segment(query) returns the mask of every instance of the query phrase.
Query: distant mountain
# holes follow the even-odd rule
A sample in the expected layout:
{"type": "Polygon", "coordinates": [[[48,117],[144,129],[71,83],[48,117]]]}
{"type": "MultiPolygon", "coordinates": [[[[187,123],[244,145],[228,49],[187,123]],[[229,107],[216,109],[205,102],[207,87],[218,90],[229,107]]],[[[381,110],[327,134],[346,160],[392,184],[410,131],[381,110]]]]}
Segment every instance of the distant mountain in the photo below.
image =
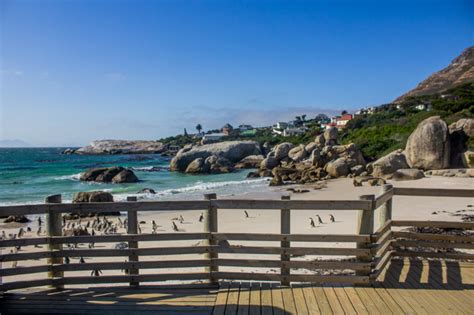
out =
{"type": "Polygon", "coordinates": [[[407,97],[433,94],[438,93],[463,83],[474,82],[474,45],[466,49],[445,68],[439,71],[434,73],[429,77],[420,83],[416,88],[397,98],[394,102],[399,103],[405,100],[407,97]]]}
{"type": "Polygon", "coordinates": [[[32,145],[24,141],[16,139],[14,140],[5,139],[7,140],[0,140],[0,147],[31,147],[32,145]]]}

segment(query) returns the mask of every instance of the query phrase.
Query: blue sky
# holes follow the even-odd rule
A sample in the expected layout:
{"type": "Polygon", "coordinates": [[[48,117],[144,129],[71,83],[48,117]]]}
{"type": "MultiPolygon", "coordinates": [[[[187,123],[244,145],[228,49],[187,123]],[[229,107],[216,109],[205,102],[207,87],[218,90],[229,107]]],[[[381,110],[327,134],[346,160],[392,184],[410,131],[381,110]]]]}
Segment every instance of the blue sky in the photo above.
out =
{"type": "Polygon", "coordinates": [[[0,139],[20,139],[35,145],[83,145],[94,139],[114,138],[131,139],[154,139],[179,133],[186,127],[191,133],[198,122],[206,129],[217,128],[225,123],[265,125],[306,113],[309,117],[319,112],[333,113],[345,109],[351,111],[363,106],[387,103],[413,87],[431,73],[444,67],[465,48],[474,43],[474,6],[472,1],[199,1],[121,1],[101,0],[23,1],[1,0],[0,5],[0,102],[0,139]]]}

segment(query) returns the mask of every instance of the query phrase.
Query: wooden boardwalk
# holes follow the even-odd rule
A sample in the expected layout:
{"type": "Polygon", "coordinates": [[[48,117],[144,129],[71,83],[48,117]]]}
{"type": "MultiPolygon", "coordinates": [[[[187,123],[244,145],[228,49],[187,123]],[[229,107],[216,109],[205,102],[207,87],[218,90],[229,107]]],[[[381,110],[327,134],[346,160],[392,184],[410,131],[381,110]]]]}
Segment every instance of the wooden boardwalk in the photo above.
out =
{"type": "Polygon", "coordinates": [[[273,283],[257,282],[222,282],[219,287],[210,285],[180,286],[142,286],[137,288],[123,287],[54,290],[42,289],[14,291],[5,294],[0,300],[0,314],[23,313],[47,314],[62,313],[91,314],[138,314],[142,313],[169,314],[336,314],[474,314],[474,264],[463,262],[427,261],[405,259],[392,261],[373,286],[345,286],[341,285],[329,286],[294,284],[290,286],[281,286],[273,283]]]}

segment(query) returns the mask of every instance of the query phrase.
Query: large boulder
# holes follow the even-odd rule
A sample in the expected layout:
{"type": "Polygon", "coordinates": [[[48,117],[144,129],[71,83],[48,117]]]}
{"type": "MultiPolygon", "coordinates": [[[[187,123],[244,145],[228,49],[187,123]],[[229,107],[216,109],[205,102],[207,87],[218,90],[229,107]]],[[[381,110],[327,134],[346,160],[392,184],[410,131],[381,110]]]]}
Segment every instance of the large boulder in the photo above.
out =
{"type": "Polygon", "coordinates": [[[299,162],[306,158],[308,155],[308,153],[305,148],[305,145],[302,144],[291,149],[288,153],[288,157],[292,160],[296,162],[299,162]]]}
{"type": "Polygon", "coordinates": [[[399,169],[393,173],[392,179],[396,181],[413,180],[420,179],[424,177],[424,172],[418,169],[399,169]]]}
{"type": "Polygon", "coordinates": [[[78,203],[97,202],[113,202],[113,196],[111,193],[102,191],[93,191],[89,192],[79,192],[74,195],[72,203],[78,203]]]}
{"type": "Polygon", "coordinates": [[[251,155],[249,156],[248,156],[239,161],[235,166],[236,169],[257,168],[259,168],[261,164],[264,159],[264,156],[262,155],[251,155]]]}
{"type": "Polygon", "coordinates": [[[4,221],[4,223],[14,223],[12,222],[19,223],[28,223],[32,221],[25,216],[23,215],[9,215],[4,221]]]}
{"type": "Polygon", "coordinates": [[[324,134],[319,134],[321,135],[316,136],[315,141],[314,141],[318,146],[319,147],[321,148],[325,146],[325,138],[324,134]]]}
{"type": "Polygon", "coordinates": [[[137,182],[138,179],[132,170],[126,169],[122,167],[118,166],[103,168],[97,168],[89,169],[82,173],[81,172],[80,179],[82,181],[90,181],[110,183],[126,183],[137,182]]]}
{"type": "Polygon", "coordinates": [[[206,169],[203,168],[204,164],[204,159],[202,158],[198,158],[194,160],[189,164],[188,165],[185,171],[185,173],[194,174],[203,173],[207,173],[209,169],[209,167],[206,169]]]}
{"type": "Polygon", "coordinates": [[[338,133],[338,129],[334,127],[330,127],[326,129],[324,133],[324,137],[326,145],[333,145],[337,143],[338,133]]]}
{"type": "MultiPolygon", "coordinates": [[[[90,192],[80,192],[76,193],[73,197],[73,203],[81,203],[102,202],[114,202],[113,196],[111,193],[102,191],[92,191],[90,192]]],[[[80,214],[72,212],[64,215],[65,219],[70,220],[74,219],[78,219],[79,217],[83,217],[99,215],[114,216],[121,216],[120,211],[108,211],[110,212],[88,213],[82,213],[80,214]]]]}
{"type": "Polygon", "coordinates": [[[338,158],[338,159],[331,161],[327,163],[325,169],[328,174],[332,177],[335,178],[339,177],[346,176],[348,175],[350,170],[348,165],[345,159],[343,158],[338,158]]]}
{"type": "Polygon", "coordinates": [[[450,167],[454,167],[459,168],[467,167],[468,168],[473,166],[469,163],[469,159],[466,160],[466,153],[468,150],[468,144],[469,138],[474,136],[474,119],[461,119],[454,123],[449,126],[449,136],[451,148],[450,153],[450,167]]]}
{"type": "Polygon", "coordinates": [[[426,119],[419,124],[413,133],[409,136],[405,150],[405,157],[406,155],[408,165],[412,168],[417,168],[425,170],[439,169],[448,168],[450,160],[450,146],[448,130],[446,123],[438,116],[434,116],[426,119]]]}
{"type": "Polygon", "coordinates": [[[406,158],[402,150],[396,150],[384,156],[372,163],[372,175],[376,177],[382,177],[393,173],[399,169],[405,169],[409,168],[406,158]]]}
{"type": "Polygon", "coordinates": [[[260,165],[260,169],[265,170],[270,170],[279,165],[279,162],[274,156],[270,155],[263,160],[262,161],[260,165]]]}
{"type": "Polygon", "coordinates": [[[184,172],[190,163],[196,159],[201,158],[205,159],[212,155],[220,156],[234,163],[238,162],[249,155],[256,155],[261,154],[260,148],[258,143],[254,141],[228,141],[217,143],[195,146],[185,151],[181,150],[178,153],[170,162],[170,170],[184,172]]]}
{"type": "Polygon", "coordinates": [[[274,148],[275,158],[279,161],[288,157],[288,154],[290,151],[294,146],[293,144],[288,142],[284,142],[284,143],[279,144],[274,148]]]}

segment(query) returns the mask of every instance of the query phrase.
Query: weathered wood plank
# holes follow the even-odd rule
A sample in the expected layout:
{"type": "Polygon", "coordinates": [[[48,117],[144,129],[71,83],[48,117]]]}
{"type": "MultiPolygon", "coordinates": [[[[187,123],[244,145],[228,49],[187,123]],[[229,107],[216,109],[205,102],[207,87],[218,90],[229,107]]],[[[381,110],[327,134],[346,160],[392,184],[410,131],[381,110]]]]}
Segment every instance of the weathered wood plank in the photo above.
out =
{"type": "Polygon", "coordinates": [[[334,286],[333,288],[335,293],[338,298],[339,302],[344,310],[345,315],[346,314],[354,314],[357,312],[356,311],[353,306],[345,291],[343,287],[339,286],[334,286]]]}
{"type": "Polygon", "coordinates": [[[449,228],[470,229],[474,229],[474,222],[459,222],[437,221],[424,221],[402,220],[393,220],[392,222],[392,226],[402,226],[425,227],[432,227],[449,228]]]}
{"type": "Polygon", "coordinates": [[[303,286],[301,286],[301,287],[309,314],[321,314],[321,312],[318,306],[318,303],[314,295],[314,293],[311,287],[307,285],[303,286]]]}
{"type": "Polygon", "coordinates": [[[261,289],[260,287],[261,297],[261,315],[272,315],[273,313],[272,298],[271,288],[271,284],[269,283],[261,283],[261,289]]]}
{"type": "Polygon", "coordinates": [[[225,314],[227,300],[230,286],[231,285],[227,282],[221,282],[219,286],[219,291],[218,291],[214,307],[213,312],[214,315],[221,315],[225,314]]]}
{"type": "Polygon", "coordinates": [[[344,314],[344,311],[332,286],[324,286],[323,289],[324,292],[330,305],[333,314],[344,314]]]}
{"type": "Polygon", "coordinates": [[[282,286],[281,289],[284,307],[285,309],[285,313],[290,314],[297,314],[297,310],[296,307],[295,302],[291,288],[292,287],[286,286],[282,286]]]}
{"type": "Polygon", "coordinates": [[[238,315],[248,315],[249,313],[250,299],[250,284],[247,282],[242,282],[240,288],[238,304],[238,315]]]}
{"type": "Polygon", "coordinates": [[[260,283],[253,282],[251,283],[250,300],[250,306],[249,314],[252,315],[260,315],[261,311],[261,298],[260,287],[260,283]]]}
{"type": "Polygon", "coordinates": [[[333,312],[331,308],[330,304],[322,287],[320,286],[314,286],[312,287],[314,295],[314,296],[316,300],[321,314],[332,314],[333,312]]]}
{"type": "Polygon", "coordinates": [[[237,254],[241,253],[262,254],[281,254],[285,252],[289,254],[298,255],[314,255],[337,256],[345,256],[343,255],[352,256],[369,256],[371,252],[370,249],[362,248],[341,248],[319,247],[277,247],[255,246],[248,246],[233,245],[229,246],[218,246],[209,248],[212,251],[216,251],[220,253],[232,253],[237,254]]]}
{"type": "Polygon", "coordinates": [[[249,200],[239,199],[235,200],[218,199],[212,200],[212,204],[218,208],[223,209],[248,209],[271,210],[281,209],[308,210],[371,210],[371,203],[359,200],[249,200]]]}
{"type": "Polygon", "coordinates": [[[404,246],[405,247],[412,247],[419,248],[417,247],[441,248],[453,248],[470,249],[474,249],[474,243],[469,243],[447,242],[424,241],[419,240],[395,240],[392,244],[396,247],[404,246]]]}
{"type": "Polygon", "coordinates": [[[239,294],[240,286],[239,284],[235,282],[231,282],[228,293],[228,297],[227,298],[225,314],[231,314],[233,315],[237,313],[238,308],[239,294]]]}
{"type": "Polygon", "coordinates": [[[474,254],[460,253],[450,253],[428,252],[412,251],[402,250],[397,250],[393,252],[393,256],[408,257],[413,257],[436,258],[457,259],[464,260],[474,260],[474,254]]]}
{"type": "Polygon", "coordinates": [[[428,240],[447,241],[461,242],[470,243],[474,243],[474,236],[449,235],[440,234],[426,233],[419,233],[399,231],[393,231],[393,238],[403,238],[430,241],[428,240]]]}
{"type": "Polygon", "coordinates": [[[474,198],[474,189],[447,189],[425,188],[408,188],[394,187],[394,194],[401,196],[401,195],[406,196],[420,196],[441,197],[461,197],[474,198]]]}
{"type": "Polygon", "coordinates": [[[291,288],[292,290],[295,303],[296,311],[297,309],[297,314],[309,314],[309,313],[304,296],[303,292],[301,287],[297,286],[292,286],[291,288]]]}
{"type": "Polygon", "coordinates": [[[283,298],[280,285],[274,284],[272,282],[271,286],[272,298],[273,310],[273,314],[276,315],[281,315],[285,314],[284,304],[283,302],[283,298]]]}

